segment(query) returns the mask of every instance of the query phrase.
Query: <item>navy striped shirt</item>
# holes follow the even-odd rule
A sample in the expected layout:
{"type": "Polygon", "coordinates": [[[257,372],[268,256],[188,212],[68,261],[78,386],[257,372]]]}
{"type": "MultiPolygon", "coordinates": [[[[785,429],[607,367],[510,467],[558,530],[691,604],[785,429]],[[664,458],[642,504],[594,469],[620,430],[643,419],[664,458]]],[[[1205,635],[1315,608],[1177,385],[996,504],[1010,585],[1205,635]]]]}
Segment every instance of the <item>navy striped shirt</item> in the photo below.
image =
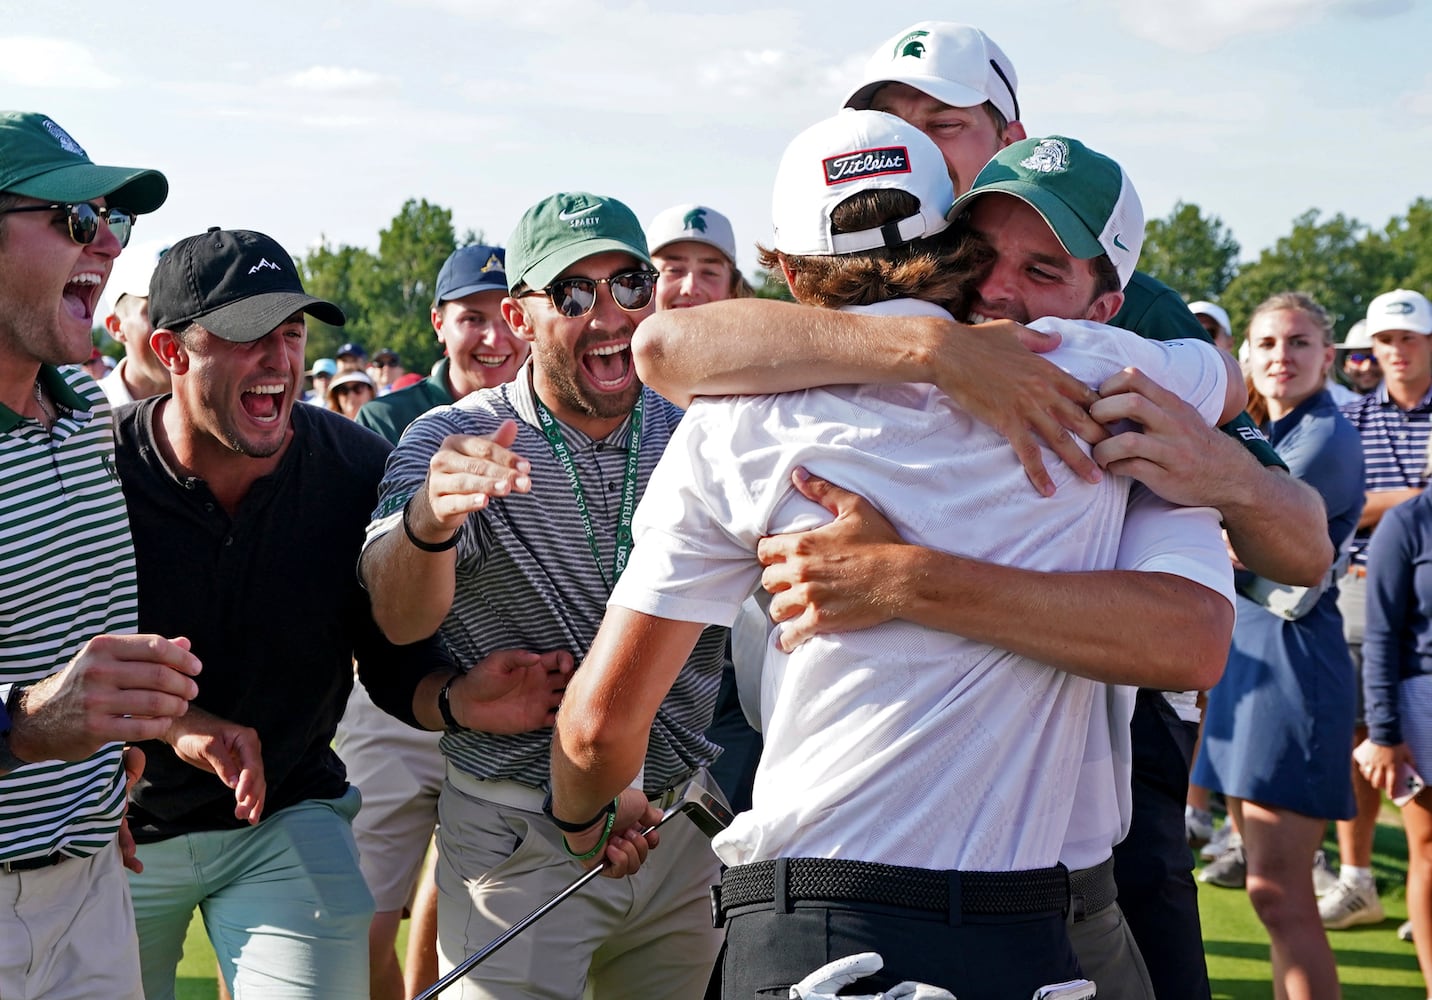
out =
{"type": "MultiPolygon", "coordinates": [[[[541,432],[533,402],[529,362],[510,383],[471,394],[454,405],[433,409],[413,422],[389,459],[368,540],[400,527],[402,505],[423,485],[430,459],[446,436],[456,434],[491,436],[505,420],[516,420],[519,434],[510,449],[531,462],[531,492],[493,499],[464,523],[458,548],[455,598],[439,632],[459,664],[471,665],[498,649],[569,650],[578,663],[584,658],[603,618],[610,589],[595,563],[566,473],[541,432]]],[[[660,792],[716,758],[721,749],[703,735],[713,714],[720,679],[727,629],[707,627],[654,718],[642,781],[648,795],[660,792]]],[[[610,575],[630,434],[629,420],[599,441],[559,423],[582,483],[605,573],[610,575]]],[[[444,734],[440,745],[447,758],[466,773],[483,780],[511,780],[539,788],[549,783],[551,728],[521,734],[497,735],[464,730],[444,734]]],[[[683,411],[645,388],[638,477],[638,500],[683,411]]]]}
{"type": "MultiPolygon", "coordinates": [[[[1384,382],[1370,393],[1340,408],[1341,412],[1357,429],[1362,439],[1365,467],[1365,487],[1367,492],[1426,487],[1428,481],[1424,473],[1428,460],[1427,448],[1432,429],[1432,388],[1409,410],[1404,410],[1392,399],[1384,382]]],[[[1352,552],[1354,564],[1365,564],[1370,530],[1360,529],[1354,539],[1352,552]]]]}

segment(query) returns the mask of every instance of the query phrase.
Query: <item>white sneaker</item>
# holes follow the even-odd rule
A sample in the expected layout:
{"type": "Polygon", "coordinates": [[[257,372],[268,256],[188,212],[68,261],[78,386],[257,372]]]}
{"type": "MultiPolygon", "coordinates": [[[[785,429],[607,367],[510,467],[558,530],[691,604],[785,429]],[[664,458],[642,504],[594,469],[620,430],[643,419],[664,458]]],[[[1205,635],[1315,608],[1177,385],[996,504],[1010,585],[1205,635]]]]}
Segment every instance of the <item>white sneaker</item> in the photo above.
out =
{"type": "Polygon", "coordinates": [[[1205,865],[1197,874],[1198,881],[1225,888],[1244,888],[1246,880],[1246,858],[1241,840],[1227,849],[1218,859],[1205,865]]]}
{"type": "Polygon", "coordinates": [[[1406,920],[1399,927],[1397,933],[1399,940],[1406,942],[1413,942],[1413,929],[1411,920],[1406,920]]]}
{"type": "Polygon", "coordinates": [[[1200,857],[1207,861],[1215,860],[1225,853],[1233,843],[1233,839],[1236,835],[1230,820],[1225,819],[1224,823],[1213,831],[1211,838],[1203,847],[1200,852],[1200,857]]]}
{"type": "Polygon", "coordinates": [[[1185,808],[1185,827],[1186,835],[1190,848],[1199,849],[1209,842],[1213,835],[1213,821],[1211,812],[1204,810],[1199,810],[1190,805],[1185,808]]]}
{"type": "Polygon", "coordinates": [[[1327,929],[1345,929],[1356,925],[1380,923],[1384,918],[1384,911],[1375,886],[1355,886],[1340,880],[1333,889],[1319,900],[1319,911],[1322,923],[1327,929]]]}
{"type": "Polygon", "coordinates": [[[1339,882],[1337,874],[1333,872],[1328,862],[1324,851],[1320,849],[1315,852],[1312,868],[1312,877],[1315,894],[1319,899],[1325,896],[1338,886],[1339,882]]]}

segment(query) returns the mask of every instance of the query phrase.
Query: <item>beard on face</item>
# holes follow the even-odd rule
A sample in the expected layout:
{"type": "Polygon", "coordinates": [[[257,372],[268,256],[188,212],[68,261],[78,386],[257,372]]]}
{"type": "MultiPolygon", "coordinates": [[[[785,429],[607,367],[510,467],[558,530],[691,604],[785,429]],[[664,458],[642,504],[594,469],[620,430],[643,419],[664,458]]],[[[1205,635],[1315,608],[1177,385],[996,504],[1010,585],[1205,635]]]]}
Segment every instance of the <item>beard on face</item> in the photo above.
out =
{"type": "MultiPolygon", "coordinates": [[[[583,336],[571,354],[560,344],[551,339],[540,339],[533,346],[534,364],[542,370],[549,386],[563,406],[589,417],[599,419],[612,419],[623,416],[632,410],[642,389],[640,379],[634,375],[626,390],[615,393],[598,392],[583,381],[578,371],[582,364],[581,357],[605,337],[583,336]]],[[[632,363],[628,349],[627,364],[632,363]]]]}

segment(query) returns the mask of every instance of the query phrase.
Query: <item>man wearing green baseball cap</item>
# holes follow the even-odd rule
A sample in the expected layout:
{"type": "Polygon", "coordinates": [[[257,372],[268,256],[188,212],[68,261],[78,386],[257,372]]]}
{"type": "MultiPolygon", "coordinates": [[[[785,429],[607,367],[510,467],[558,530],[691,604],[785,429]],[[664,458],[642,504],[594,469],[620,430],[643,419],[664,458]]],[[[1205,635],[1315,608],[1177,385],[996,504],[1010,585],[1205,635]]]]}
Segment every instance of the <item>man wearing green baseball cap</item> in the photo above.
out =
{"type": "Polygon", "coordinates": [[[4,112],[0,114],[0,444],[6,456],[0,475],[0,574],[7,582],[0,604],[7,650],[0,662],[0,909],[7,927],[0,940],[0,996],[142,998],[135,926],[124,866],[137,867],[132,840],[123,825],[126,786],[143,768],[142,753],[126,760],[123,744],[158,737],[189,708],[200,667],[186,640],[138,634],[135,553],[115,463],[112,411],[98,385],[76,365],[92,354],[91,332],[101,291],[138,213],[155,210],[164,202],[168,184],[158,171],[96,165],[63,128],[41,113],[4,112]]]}
{"type": "MultiPolygon", "coordinates": [[[[1300,586],[1319,586],[1333,560],[1321,501],[1314,490],[1293,477],[1246,414],[1212,432],[1176,399],[1140,375],[1111,380],[1095,394],[1035,354],[1057,342],[1019,325],[1014,303],[1045,300],[1058,277],[1030,262],[1016,298],[1002,297],[1003,310],[988,304],[968,319],[1002,322],[975,327],[950,321],[820,313],[770,301],[714,303],[707,309],[660,314],[644,327],[633,348],[643,375],[661,394],[679,402],[698,394],[766,393],[848,382],[931,381],[1011,442],[1036,488],[1052,492],[1060,463],[1082,478],[1096,478],[1104,470],[1131,475],[1168,502],[1218,509],[1240,561],[1261,576],[1300,586]],[[1139,432],[1116,422],[1133,416],[1139,432]]],[[[1197,710],[1187,673],[1177,659],[1152,676],[1146,643],[1168,637],[1168,607],[1149,592],[1120,594],[1091,584],[1079,596],[1088,606],[1068,610],[1088,623],[1110,613],[1098,674],[1116,683],[1141,683],[1134,719],[1133,774],[1132,816],[1121,816],[1117,903],[1146,954],[1154,991],[1163,1000],[1206,1000],[1209,992],[1190,857],[1183,838],[1184,792],[1197,710]]],[[[845,105],[889,112],[919,127],[940,146],[958,193],[968,192],[992,156],[1025,138],[1014,68],[1005,53],[977,27],[927,20],[896,34],[876,49],[845,105]]],[[[912,613],[913,596],[888,585],[898,567],[879,564],[863,593],[848,567],[908,556],[910,549],[861,544],[882,521],[869,504],[836,490],[821,495],[848,513],[835,524],[770,546],[764,555],[829,601],[815,601],[803,617],[824,633],[866,627],[882,615],[912,613]]],[[[1111,324],[1159,339],[1207,337],[1176,292],[1144,274],[1114,267],[1106,275],[1126,278],[1111,324]]],[[[986,636],[1008,615],[1011,635],[1027,634],[1018,598],[1035,592],[1028,586],[985,608],[983,620],[962,625],[986,636]]],[[[829,486],[813,478],[798,488],[808,496],[829,486]]],[[[1113,899],[1104,876],[1092,899],[1113,899]]],[[[1109,234],[1132,248],[1127,229],[1109,234]]],[[[1038,654],[1051,659],[1066,651],[1050,647],[1038,654]]],[[[1060,259],[1075,248],[1054,243],[1060,259]]],[[[1072,257],[1080,269],[1100,262],[1072,257]]]]}
{"type": "MultiPolygon", "coordinates": [[[[406,643],[438,630],[459,663],[474,663],[496,650],[524,657],[532,682],[563,690],[571,663],[585,656],[632,549],[631,520],[653,469],[681,416],[680,410],[640,383],[631,359],[630,338],[651,313],[656,277],[641,226],[627,206],[607,196],[572,191],[551,196],[526,211],[507,243],[504,320],[533,350],[512,382],[478,391],[414,420],[391,455],[360,567],[379,624],[393,642],[406,643]]],[[[553,714],[515,720],[508,729],[469,730],[461,705],[480,679],[466,673],[428,676],[414,690],[414,710],[428,728],[448,730],[441,744],[448,769],[439,804],[439,954],[445,972],[569,884],[599,857],[644,858],[650,844],[640,833],[670,794],[713,761],[719,749],[704,737],[720,681],[727,630],[707,629],[657,712],[640,780],[595,817],[554,815],[545,806],[553,714]]],[[[662,847],[633,879],[599,879],[546,917],[539,932],[520,935],[469,973],[464,996],[565,998],[582,995],[585,983],[599,997],[683,998],[702,995],[721,940],[708,914],[707,890],[719,873],[716,858],[693,824],[681,822],[663,828],[662,847]]]]}

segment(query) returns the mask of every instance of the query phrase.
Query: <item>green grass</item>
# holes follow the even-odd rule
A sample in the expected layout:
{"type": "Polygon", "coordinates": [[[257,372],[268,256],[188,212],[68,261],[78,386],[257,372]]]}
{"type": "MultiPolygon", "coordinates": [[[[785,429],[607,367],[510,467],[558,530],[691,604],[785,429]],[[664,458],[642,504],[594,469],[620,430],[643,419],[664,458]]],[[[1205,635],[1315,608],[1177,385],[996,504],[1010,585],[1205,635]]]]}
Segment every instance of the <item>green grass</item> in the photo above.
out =
{"type": "MultiPolygon", "coordinates": [[[[1392,815],[1379,824],[1374,845],[1373,864],[1386,914],[1382,924],[1328,932],[1338,965],[1345,1000],[1423,1000],[1427,997],[1412,945],[1397,939],[1396,930],[1405,918],[1406,839],[1399,821],[1392,815]]],[[[1206,953],[1214,1000],[1265,1000],[1271,995],[1268,939],[1244,892],[1199,884],[1199,895],[1206,953]]],[[[1324,845],[1330,859],[1336,856],[1336,844],[1330,841],[1324,845]]]]}
{"type": "MultiPolygon", "coordinates": [[[[1387,916],[1382,924],[1328,932],[1336,957],[1345,1000],[1423,1000],[1427,997],[1411,944],[1397,940],[1396,929],[1405,918],[1406,839],[1395,816],[1386,817],[1377,829],[1373,863],[1387,916]]],[[[1199,884],[1199,896],[1205,946],[1214,1000],[1266,1000],[1271,994],[1267,935],[1250,906],[1246,893],[1199,884]]],[[[176,1000],[217,1000],[214,956],[197,913],[191,923],[178,973],[176,1000]]],[[[399,954],[403,954],[408,926],[406,920],[400,929],[399,954]]],[[[1336,857],[1336,843],[1324,844],[1330,858],[1336,857]]]]}

